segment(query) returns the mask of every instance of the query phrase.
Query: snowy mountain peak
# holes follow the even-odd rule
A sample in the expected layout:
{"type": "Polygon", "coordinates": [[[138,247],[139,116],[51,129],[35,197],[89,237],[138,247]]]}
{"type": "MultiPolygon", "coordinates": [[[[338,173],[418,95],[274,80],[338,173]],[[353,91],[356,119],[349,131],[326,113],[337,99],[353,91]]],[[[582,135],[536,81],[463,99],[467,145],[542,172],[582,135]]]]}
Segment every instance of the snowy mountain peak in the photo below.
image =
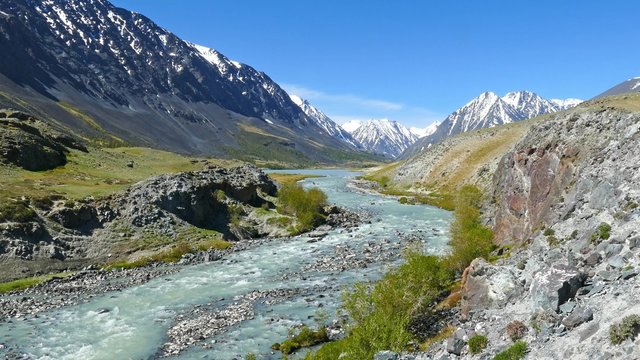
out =
{"type": "Polygon", "coordinates": [[[435,122],[430,125],[424,128],[412,127],[409,130],[415,135],[419,138],[422,138],[428,136],[432,134],[436,131],[439,124],[439,122],[435,122]]]}
{"type": "Polygon", "coordinates": [[[289,94],[290,97],[293,103],[297,105],[317,127],[323,130],[328,134],[333,137],[358,149],[361,145],[354,139],[352,135],[337,124],[325,114],[321,111],[313,106],[306,100],[296,95],[289,94]]]}
{"type": "Polygon", "coordinates": [[[530,91],[514,91],[501,97],[492,92],[484,92],[448,116],[437,128],[433,133],[421,139],[404,154],[403,159],[438,142],[447,137],[460,133],[482,128],[492,127],[504,124],[536,117],[542,114],[565,110],[578,104],[582,101],[577,99],[555,100],[547,100],[530,91]]]}
{"type": "Polygon", "coordinates": [[[387,119],[372,119],[357,127],[352,133],[354,137],[367,151],[383,155],[387,157],[394,158],[401,154],[405,149],[416,141],[418,137],[405,127],[397,122],[387,119]]]}

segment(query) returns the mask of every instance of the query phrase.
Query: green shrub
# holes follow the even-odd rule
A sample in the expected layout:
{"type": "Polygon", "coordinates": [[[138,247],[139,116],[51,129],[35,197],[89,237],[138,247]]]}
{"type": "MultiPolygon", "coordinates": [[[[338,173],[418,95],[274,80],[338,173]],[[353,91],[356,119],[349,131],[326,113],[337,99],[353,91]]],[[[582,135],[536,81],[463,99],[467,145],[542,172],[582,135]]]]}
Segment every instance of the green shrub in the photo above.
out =
{"type": "Polygon", "coordinates": [[[407,197],[403,197],[405,196],[401,197],[400,197],[398,201],[399,201],[400,204],[407,204],[408,202],[408,201],[407,197]]]}
{"type": "Polygon", "coordinates": [[[524,341],[518,341],[511,346],[507,349],[497,354],[492,360],[518,360],[524,358],[528,349],[528,344],[524,341]]]}
{"type": "Polygon", "coordinates": [[[626,317],[618,324],[614,324],[610,326],[609,335],[610,340],[612,344],[617,345],[623,342],[627,339],[634,339],[640,332],[640,315],[633,314],[626,317]]]}
{"type": "Polygon", "coordinates": [[[605,240],[609,239],[610,235],[611,227],[608,223],[604,222],[602,222],[596,229],[594,233],[592,234],[591,238],[591,242],[595,244],[595,243],[599,243],[601,240],[605,240]]]}
{"type": "Polygon", "coordinates": [[[547,236],[547,241],[550,246],[554,247],[559,245],[560,244],[560,240],[553,235],[549,235],[551,236],[547,236]]]}
{"type": "Polygon", "coordinates": [[[450,243],[452,250],[450,257],[451,262],[454,269],[461,271],[469,265],[475,258],[482,257],[488,260],[490,253],[494,248],[493,239],[494,235],[492,230],[481,223],[480,210],[482,199],[482,195],[479,189],[473,186],[466,185],[461,188],[456,200],[454,215],[454,220],[451,226],[451,239],[450,243]]]}
{"type": "Polygon", "coordinates": [[[329,341],[325,327],[315,330],[305,326],[300,329],[298,334],[283,342],[272,345],[272,349],[281,351],[284,355],[288,355],[296,351],[301,348],[313,346],[329,341]]]}
{"type": "Polygon", "coordinates": [[[253,353],[249,353],[245,355],[245,360],[257,360],[257,356],[253,353]]]}
{"type": "Polygon", "coordinates": [[[35,220],[37,216],[36,212],[32,209],[26,201],[21,200],[17,201],[8,200],[0,205],[0,222],[29,222],[35,220]]]}
{"type": "Polygon", "coordinates": [[[298,231],[306,231],[320,224],[324,221],[324,217],[322,213],[323,208],[327,205],[327,197],[320,189],[312,188],[307,190],[297,183],[291,183],[283,186],[278,192],[279,206],[278,210],[282,213],[296,216],[298,223],[298,231]]]}
{"type": "Polygon", "coordinates": [[[521,339],[526,333],[527,329],[526,325],[522,322],[518,320],[514,320],[507,325],[506,330],[508,337],[514,342],[521,339]]]}
{"type": "Polygon", "coordinates": [[[469,352],[472,354],[477,354],[481,352],[486,348],[488,344],[488,340],[486,336],[480,335],[476,335],[472,337],[471,337],[468,342],[469,352]]]}
{"type": "Polygon", "coordinates": [[[544,231],[543,235],[546,236],[550,236],[555,235],[555,231],[554,230],[550,228],[546,228],[544,231]]]}

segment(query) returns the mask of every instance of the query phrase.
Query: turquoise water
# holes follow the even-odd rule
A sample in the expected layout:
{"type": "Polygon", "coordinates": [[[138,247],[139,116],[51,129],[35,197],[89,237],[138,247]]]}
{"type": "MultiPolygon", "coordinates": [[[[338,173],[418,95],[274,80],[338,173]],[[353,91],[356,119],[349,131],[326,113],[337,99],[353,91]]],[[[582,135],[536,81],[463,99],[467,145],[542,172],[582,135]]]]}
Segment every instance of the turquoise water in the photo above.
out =
{"type": "Polygon", "coordinates": [[[366,268],[337,272],[302,271],[303,267],[324,256],[334,256],[336,244],[357,248],[362,247],[369,243],[400,243],[401,234],[419,236],[428,252],[439,253],[445,250],[451,213],[435,208],[421,205],[402,205],[393,199],[357,192],[347,187],[348,179],[358,174],[341,170],[295,170],[296,173],[312,173],[326,176],[303,181],[304,186],[317,186],[327,193],[330,202],[357,211],[366,211],[372,214],[370,224],[364,224],[352,230],[336,229],[319,242],[308,243],[309,237],[301,236],[288,239],[277,239],[251,249],[230,255],[220,261],[185,267],[175,274],[154,279],[145,284],[98,296],[84,304],[62,308],[0,325],[0,343],[20,351],[26,358],[47,359],[146,359],[158,356],[166,337],[166,333],[178,315],[185,314],[196,305],[206,305],[213,309],[227,306],[233,298],[258,290],[281,289],[298,289],[301,294],[275,304],[267,304],[258,299],[254,307],[254,318],[240,323],[207,341],[207,350],[198,344],[179,354],[179,359],[239,359],[249,352],[253,352],[263,359],[280,359],[280,354],[271,355],[270,345],[283,340],[291,326],[302,323],[314,325],[312,318],[320,309],[332,315],[339,306],[339,296],[342,288],[357,281],[377,279],[396,259],[370,264],[366,268]],[[111,311],[104,313],[98,311],[105,308],[111,311]]]}

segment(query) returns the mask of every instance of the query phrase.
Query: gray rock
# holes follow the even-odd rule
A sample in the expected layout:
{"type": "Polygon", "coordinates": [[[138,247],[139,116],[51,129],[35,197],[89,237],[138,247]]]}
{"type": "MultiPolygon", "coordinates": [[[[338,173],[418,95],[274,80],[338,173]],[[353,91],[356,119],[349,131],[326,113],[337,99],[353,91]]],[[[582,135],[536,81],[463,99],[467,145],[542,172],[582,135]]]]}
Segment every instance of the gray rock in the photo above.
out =
{"type": "Polygon", "coordinates": [[[610,243],[612,244],[607,245],[605,249],[605,253],[608,258],[618,254],[622,251],[624,245],[620,244],[610,243]]]}
{"type": "Polygon", "coordinates": [[[586,265],[593,267],[594,266],[598,265],[602,260],[602,256],[597,252],[593,252],[587,257],[585,261],[586,265]]]}
{"type": "Polygon", "coordinates": [[[623,280],[627,280],[632,278],[638,275],[638,271],[634,270],[629,270],[622,273],[621,277],[623,280]]]}
{"type": "Polygon", "coordinates": [[[463,339],[455,335],[447,339],[447,343],[446,348],[447,352],[450,353],[457,355],[461,355],[463,348],[464,350],[465,343],[463,339]]]}
{"type": "Polygon", "coordinates": [[[465,272],[464,279],[461,291],[462,296],[461,303],[462,311],[464,315],[468,315],[472,311],[476,309],[483,309],[492,306],[501,306],[508,302],[522,292],[522,286],[516,275],[512,269],[508,267],[492,265],[480,258],[474,260],[465,272]]]}
{"type": "Polygon", "coordinates": [[[570,330],[586,322],[593,320],[593,312],[591,309],[578,306],[572,313],[562,320],[562,324],[569,330],[570,330]]]}
{"type": "Polygon", "coordinates": [[[570,301],[560,305],[559,309],[561,313],[566,314],[568,314],[572,312],[576,305],[576,303],[571,301],[570,301]]]}
{"type": "Polygon", "coordinates": [[[620,275],[619,273],[612,271],[602,271],[598,273],[597,276],[606,281],[614,281],[618,279],[620,275]]]}
{"type": "Polygon", "coordinates": [[[616,255],[607,260],[607,262],[610,266],[614,268],[619,269],[625,266],[626,265],[626,261],[625,260],[622,256],[618,255],[616,255]]]}
{"type": "Polygon", "coordinates": [[[375,354],[373,359],[376,360],[397,360],[399,356],[397,353],[390,351],[382,351],[375,354]]]}
{"type": "Polygon", "coordinates": [[[535,274],[530,290],[532,311],[536,311],[540,309],[558,311],[559,306],[563,304],[575,296],[579,288],[582,287],[587,277],[587,275],[574,268],[556,264],[550,268],[542,270],[535,274]]]}

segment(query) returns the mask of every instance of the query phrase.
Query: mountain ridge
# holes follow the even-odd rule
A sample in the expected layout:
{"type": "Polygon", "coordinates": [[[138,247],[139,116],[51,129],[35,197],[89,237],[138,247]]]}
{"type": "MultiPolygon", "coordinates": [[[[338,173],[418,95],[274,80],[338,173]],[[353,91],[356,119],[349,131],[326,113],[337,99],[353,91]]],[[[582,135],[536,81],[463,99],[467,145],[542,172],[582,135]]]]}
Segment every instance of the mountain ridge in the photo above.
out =
{"type": "Polygon", "coordinates": [[[429,147],[445,138],[459,133],[477,129],[491,127],[531,118],[540,115],[567,109],[581,103],[579,99],[553,100],[547,100],[532,92],[523,90],[510,92],[501,97],[489,91],[483,93],[449,115],[445,120],[441,122],[433,133],[419,140],[400,155],[400,159],[406,159],[429,147]]]}
{"type": "Polygon", "coordinates": [[[263,72],[229,59],[215,50],[183,40],[142,15],[119,8],[104,0],[0,1],[6,15],[0,15],[0,46],[8,52],[0,61],[0,105],[24,110],[43,119],[49,119],[89,137],[107,143],[115,137],[126,143],[197,155],[240,156],[248,160],[291,152],[306,162],[336,162],[328,150],[352,153],[355,147],[333,137],[309,118],[290,98],[286,92],[263,72]],[[247,150],[246,144],[263,143],[247,150]]]}

